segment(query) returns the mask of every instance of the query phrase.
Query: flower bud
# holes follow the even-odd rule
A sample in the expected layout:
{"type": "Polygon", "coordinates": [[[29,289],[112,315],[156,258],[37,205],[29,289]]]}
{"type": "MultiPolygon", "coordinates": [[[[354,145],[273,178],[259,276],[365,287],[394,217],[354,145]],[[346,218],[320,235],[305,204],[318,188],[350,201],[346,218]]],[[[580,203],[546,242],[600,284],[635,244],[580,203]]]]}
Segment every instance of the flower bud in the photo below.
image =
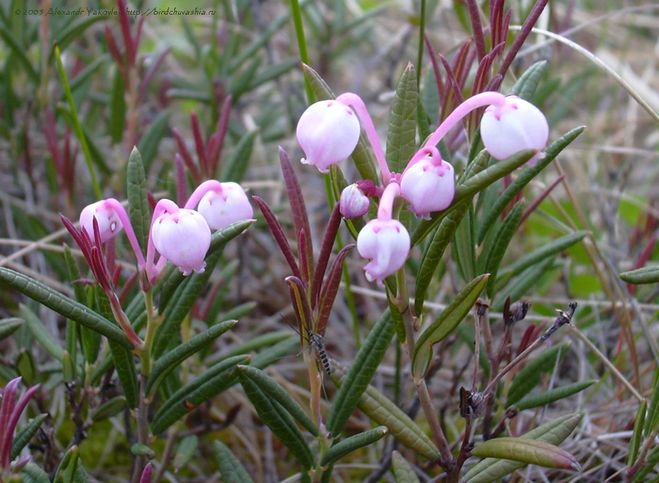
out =
{"type": "Polygon", "coordinates": [[[403,266],[407,258],[410,247],[410,237],[404,226],[397,220],[384,220],[376,219],[370,221],[360,232],[357,239],[357,250],[362,257],[371,260],[364,267],[366,277],[368,281],[376,281],[380,284],[387,277],[393,274],[403,266]]]}
{"type": "Polygon", "coordinates": [[[508,96],[502,105],[491,105],[484,112],[480,126],[483,143],[488,152],[496,159],[503,160],[523,150],[542,150],[547,144],[549,127],[544,114],[534,105],[516,96],[508,96]]]}
{"type": "Polygon", "coordinates": [[[213,230],[220,230],[225,228],[233,223],[250,219],[253,217],[253,209],[242,187],[238,184],[234,182],[225,182],[220,184],[220,191],[210,190],[206,192],[200,201],[197,210],[205,219],[209,226],[213,230]]]}
{"type": "Polygon", "coordinates": [[[349,219],[361,217],[367,213],[370,205],[370,200],[362,191],[357,184],[352,184],[343,189],[340,196],[339,209],[342,216],[349,219]]]}
{"type": "Polygon", "coordinates": [[[307,157],[302,159],[302,163],[314,165],[322,172],[327,172],[330,166],[347,158],[352,154],[358,142],[360,134],[360,124],[354,111],[349,107],[335,100],[325,100],[313,104],[306,109],[298,121],[296,133],[298,142],[307,157]]]}
{"type": "Polygon", "coordinates": [[[205,267],[204,259],[210,246],[211,238],[211,231],[206,221],[202,215],[194,210],[182,208],[175,211],[167,211],[158,217],[153,223],[151,229],[151,234],[154,246],[160,255],[178,267],[184,275],[189,275],[192,271],[203,272],[205,267]]]}
{"type": "Polygon", "coordinates": [[[401,178],[401,196],[408,201],[410,210],[419,217],[426,218],[433,212],[442,211],[451,205],[455,192],[455,185],[454,170],[452,165],[440,159],[438,164],[434,164],[429,157],[416,162],[404,171],[401,178]]]}
{"type": "Polygon", "coordinates": [[[84,229],[89,237],[93,240],[94,236],[93,219],[96,218],[101,238],[101,244],[117,235],[122,230],[123,226],[117,213],[112,205],[106,200],[102,200],[86,206],[81,212],[79,221],[81,230],[84,229]]]}

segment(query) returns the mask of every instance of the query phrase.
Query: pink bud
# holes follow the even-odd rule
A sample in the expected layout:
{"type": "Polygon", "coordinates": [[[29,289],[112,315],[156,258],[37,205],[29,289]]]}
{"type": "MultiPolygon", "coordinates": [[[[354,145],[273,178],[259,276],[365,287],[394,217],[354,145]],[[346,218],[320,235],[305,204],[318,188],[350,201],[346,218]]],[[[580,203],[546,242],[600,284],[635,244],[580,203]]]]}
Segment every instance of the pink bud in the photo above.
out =
{"type": "Polygon", "coordinates": [[[225,182],[220,184],[220,188],[218,191],[212,190],[207,191],[200,201],[197,210],[205,219],[212,230],[220,230],[236,222],[247,220],[253,218],[253,209],[242,187],[238,184],[234,182],[225,182]]]}
{"type": "Polygon", "coordinates": [[[363,216],[367,213],[370,205],[370,200],[362,191],[357,184],[352,184],[344,188],[340,196],[340,204],[339,208],[342,216],[349,219],[363,216]]]}
{"type": "Polygon", "coordinates": [[[167,210],[154,221],[151,228],[151,234],[154,246],[160,255],[178,267],[184,275],[189,275],[192,271],[203,272],[205,267],[204,259],[210,246],[211,238],[211,231],[204,217],[199,213],[190,209],[181,208],[176,210],[167,210]]]}
{"type": "Polygon", "coordinates": [[[451,205],[455,192],[455,185],[454,170],[451,164],[439,159],[437,165],[429,158],[424,158],[409,166],[403,173],[401,179],[401,196],[408,201],[410,210],[419,217],[425,218],[432,212],[442,211],[451,205]]]}
{"type": "Polygon", "coordinates": [[[352,154],[358,142],[360,134],[360,125],[356,115],[350,107],[334,100],[325,100],[313,104],[307,108],[299,119],[296,132],[298,142],[307,157],[302,159],[302,163],[314,165],[322,172],[327,172],[330,166],[347,158],[352,154]]]}
{"type": "Polygon", "coordinates": [[[393,274],[403,266],[407,258],[410,247],[410,237],[404,226],[397,220],[384,220],[376,219],[370,221],[360,232],[357,239],[357,249],[361,256],[370,260],[364,268],[367,281],[376,281],[380,284],[387,277],[393,274]]]}
{"type": "Polygon", "coordinates": [[[86,206],[81,212],[79,221],[81,229],[84,229],[92,240],[94,236],[93,219],[96,218],[98,225],[102,244],[117,235],[122,230],[123,226],[119,217],[116,211],[112,205],[108,200],[102,200],[86,206]]]}
{"type": "Polygon", "coordinates": [[[482,139],[485,147],[492,157],[499,160],[505,159],[523,150],[542,150],[547,144],[549,127],[544,114],[534,105],[516,96],[508,96],[502,104],[489,106],[483,115],[480,126],[482,139]]]}

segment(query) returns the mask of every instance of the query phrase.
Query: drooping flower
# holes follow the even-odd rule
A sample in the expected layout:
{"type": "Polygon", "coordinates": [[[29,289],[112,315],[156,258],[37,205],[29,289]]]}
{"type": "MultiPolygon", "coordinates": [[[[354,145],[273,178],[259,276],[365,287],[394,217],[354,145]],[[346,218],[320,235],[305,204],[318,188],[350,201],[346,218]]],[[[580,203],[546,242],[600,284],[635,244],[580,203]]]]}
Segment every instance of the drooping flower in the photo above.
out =
{"type": "Polygon", "coordinates": [[[541,150],[547,145],[549,127],[545,116],[538,108],[529,102],[516,96],[508,96],[503,103],[489,106],[485,111],[482,117],[480,127],[483,143],[488,152],[496,159],[503,160],[523,150],[541,150]]]}
{"type": "Polygon", "coordinates": [[[172,200],[160,200],[154,212],[158,214],[151,226],[151,238],[154,246],[160,255],[178,267],[185,276],[193,272],[203,272],[205,265],[204,260],[210,246],[211,238],[211,232],[207,222],[201,214],[191,209],[179,208],[172,200]]]}
{"type": "Polygon", "coordinates": [[[339,203],[339,209],[342,216],[348,219],[361,217],[367,213],[370,205],[370,200],[359,187],[355,182],[342,190],[339,203]]]}
{"type": "Polygon", "coordinates": [[[302,163],[314,165],[322,172],[327,172],[330,166],[348,158],[354,150],[358,142],[360,134],[360,124],[354,111],[349,107],[335,100],[325,100],[314,103],[305,110],[298,122],[296,132],[298,142],[305,154],[302,163]]]}
{"type": "Polygon", "coordinates": [[[112,201],[119,202],[116,200],[110,199],[106,199],[88,205],[80,212],[80,227],[86,231],[89,236],[93,238],[94,234],[93,225],[93,218],[97,220],[102,244],[117,235],[122,230],[123,225],[112,201]]]}
{"type": "Polygon", "coordinates": [[[380,283],[387,277],[392,275],[404,265],[410,249],[410,237],[404,226],[397,220],[382,220],[376,219],[370,221],[359,233],[357,240],[357,250],[363,258],[369,259],[369,263],[364,266],[365,274],[368,281],[376,281],[380,283]]]}
{"type": "Polygon", "coordinates": [[[234,182],[219,183],[221,190],[210,190],[206,192],[199,202],[197,210],[206,220],[209,226],[213,230],[220,230],[236,222],[251,219],[253,216],[253,209],[242,187],[238,184],[234,182]]]}
{"type": "Polygon", "coordinates": [[[411,161],[401,176],[401,196],[408,201],[410,210],[419,217],[426,218],[433,212],[441,211],[449,207],[455,194],[455,179],[452,165],[442,160],[435,146],[420,150],[422,157],[411,161]],[[430,156],[423,155],[426,151],[430,156]]]}

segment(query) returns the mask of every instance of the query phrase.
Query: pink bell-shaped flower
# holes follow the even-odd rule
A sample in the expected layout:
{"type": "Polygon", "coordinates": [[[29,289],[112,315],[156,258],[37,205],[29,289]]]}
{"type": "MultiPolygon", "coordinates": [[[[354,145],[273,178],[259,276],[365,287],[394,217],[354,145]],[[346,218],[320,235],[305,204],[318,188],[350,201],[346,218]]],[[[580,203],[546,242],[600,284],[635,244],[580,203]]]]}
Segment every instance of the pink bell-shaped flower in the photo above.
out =
{"type": "Polygon", "coordinates": [[[253,209],[244,190],[238,183],[232,182],[219,183],[219,190],[208,190],[201,199],[198,205],[197,210],[205,219],[212,230],[220,230],[236,222],[247,220],[253,218],[253,209]]]}
{"type": "Polygon", "coordinates": [[[211,232],[207,222],[201,214],[191,209],[179,208],[170,201],[163,213],[154,220],[151,227],[151,237],[156,250],[166,259],[178,267],[184,275],[189,275],[192,271],[203,272],[205,267],[205,257],[210,246],[211,238],[211,232]]]}
{"type": "Polygon", "coordinates": [[[298,121],[296,133],[298,142],[305,154],[302,163],[316,166],[320,172],[327,172],[330,166],[347,158],[352,154],[358,142],[360,134],[360,124],[354,111],[349,107],[335,100],[325,100],[314,103],[306,109],[298,121]]]}
{"type": "MultiPolygon", "coordinates": [[[[549,129],[546,117],[536,106],[516,96],[507,96],[503,103],[489,106],[485,111],[482,117],[480,126],[481,136],[485,147],[492,157],[499,160],[505,159],[523,150],[541,150],[547,145],[549,129]]],[[[535,158],[530,161],[535,162],[535,158]]]]}
{"type": "Polygon", "coordinates": [[[339,209],[342,216],[348,219],[361,217],[367,213],[370,205],[370,200],[359,187],[355,182],[343,189],[340,196],[339,209]]]}
{"type": "Polygon", "coordinates": [[[87,206],[80,212],[80,228],[85,230],[92,240],[94,236],[93,219],[96,218],[98,225],[101,238],[101,244],[117,235],[122,230],[123,225],[115,208],[112,202],[119,203],[115,200],[110,199],[98,201],[87,206]]]}
{"type": "Polygon", "coordinates": [[[380,284],[387,277],[395,273],[404,265],[410,250],[410,237],[404,226],[397,220],[392,219],[386,220],[375,219],[370,221],[359,233],[357,240],[357,250],[363,258],[369,259],[369,263],[364,266],[365,274],[368,281],[376,281],[380,284]]]}
{"type": "Polygon", "coordinates": [[[455,179],[452,165],[442,160],[436,148],[426,148],[431,153],[431,157],[425,156],[418,160],[412,160],[401,176],[401,196],[408,201],[410,210],[417,216],[421,218],[427,218],[431,212],[441,211],[449,207],[455,194],[455,179]]]}

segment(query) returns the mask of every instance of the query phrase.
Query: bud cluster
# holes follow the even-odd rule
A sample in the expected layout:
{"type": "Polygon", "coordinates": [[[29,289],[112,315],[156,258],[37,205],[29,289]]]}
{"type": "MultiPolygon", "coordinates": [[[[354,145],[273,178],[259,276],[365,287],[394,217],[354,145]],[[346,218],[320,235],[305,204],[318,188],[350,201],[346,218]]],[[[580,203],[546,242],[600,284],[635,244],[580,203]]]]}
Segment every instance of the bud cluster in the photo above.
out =
{"type": "MultiPolygon", "coordinates": [[[[480,131],[483,144],[493,158],[503,160],[523,150],[542,150],[547,143],[549,128],[544,114],[532,104],[516,96],[505,96],[496,92],[483,92],[465,100],[441,123],[409,161],[402,173],[393,173],[389,170],[382,147],[372,120],[361,98],[354,93],[344,93],[335,99],[317,102],[308,107],[299,120],[296,131],[298,143],[305,153],[302,163],[312,165],[324,173],[333,165],[349,157],[356,148],[362,129],[372,148],[379,165],[382,186],[378,187],[371,183],[363,180],[345,187],[340,197],[340,213],[346,218],[357,218],[368,214],[371,198],[380,198],[377,217],[363,227],[357,238],[357,249],[361,256],[369,261],[364,267],[366,278],[381,285],[385,278],[392,275],[404,265],[410,250],[410,237],[405,227],[391,216],[396,198],[400,197],[405,200],[408,209],[419,218],[429,218],[432,214],[449,208],[455,195],[455,175],[453,166],[442,159],[437,147],[442,138],[467,115],[476,109],[487,107],[480,122],[480,131]]],[[[537,160],[539,154],[530,160],[531,165],[537,160]]]]}

